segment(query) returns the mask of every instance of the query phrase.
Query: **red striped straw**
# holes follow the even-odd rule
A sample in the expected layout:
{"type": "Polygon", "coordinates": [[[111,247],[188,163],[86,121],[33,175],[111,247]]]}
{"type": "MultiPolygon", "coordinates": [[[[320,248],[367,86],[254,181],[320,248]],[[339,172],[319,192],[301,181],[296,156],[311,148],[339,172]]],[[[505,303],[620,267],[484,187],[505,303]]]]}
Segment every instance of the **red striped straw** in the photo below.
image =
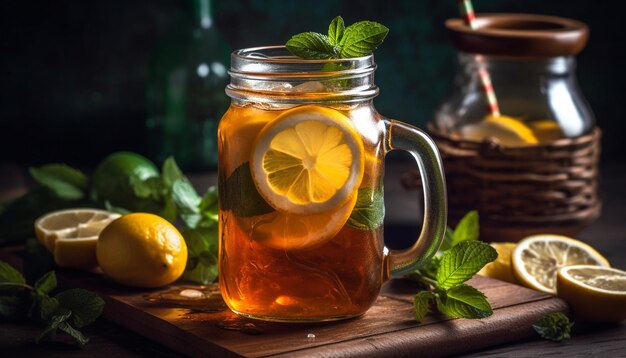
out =
{"type": "MultiPolygon", "coordinates": [[[[487,97],[488,107],[491,114],[495,117],[499,117],[501,115],[497,99],[494,91],[489,73],[487,72],[483,57],[477,54],[476,59],[479,66],[479,76],[484,90],[487,97]]],[[[458,0],[458,3],[461,15],[465,21],[466,24],[472,29],[476,29],[475,15],[471,1],[472,0],[458,0]]]]}

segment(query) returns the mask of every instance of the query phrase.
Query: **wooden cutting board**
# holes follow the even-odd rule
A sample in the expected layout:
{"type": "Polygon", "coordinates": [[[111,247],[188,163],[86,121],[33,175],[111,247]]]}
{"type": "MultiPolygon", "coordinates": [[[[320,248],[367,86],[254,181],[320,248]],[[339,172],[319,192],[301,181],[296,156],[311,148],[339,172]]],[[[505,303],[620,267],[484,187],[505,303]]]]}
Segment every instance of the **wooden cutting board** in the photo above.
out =
{"type": "Polygon", "coordinates": [[[412,298],[416,291],[414,284],[403,280],[392,280],[386,284],[374,306],[362,317],[344,321],[320,324],[288,324],[260,322],[239,317],[226,309],[215,287],[197,286],[173,286],[163,290],[149,291],[130,290],[106,281],[100,275],[69,271],[58,271],[61,285],[69,287],[83,287],[99,292],[106,301],[104,317],[142,335],[189,356],[235,356],[258,357],[275,356],[304,357],[357,356],[361,357],[420,356],[441,356],[470,351],[537,335],[531,328],[532,323],[545,314],[556,311],[567,312],[568,308],[565,302],[550,295],[500,281],[479,276],[474,277],[469,283],[484,292],[494,309],[494,315],[481,320],[449,319],[432,313],[419,326],[412,318],[412,298]],[[193,296],[202,292],[203,298],[183,298],[179,293],[186,289],[185,294],[193,296]]]}

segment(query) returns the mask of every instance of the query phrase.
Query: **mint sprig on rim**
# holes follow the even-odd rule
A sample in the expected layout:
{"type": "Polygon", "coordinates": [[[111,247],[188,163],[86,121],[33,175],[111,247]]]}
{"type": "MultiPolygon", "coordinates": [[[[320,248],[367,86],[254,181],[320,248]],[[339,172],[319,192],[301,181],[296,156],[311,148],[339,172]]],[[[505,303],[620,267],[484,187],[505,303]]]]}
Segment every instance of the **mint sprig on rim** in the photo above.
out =
{"type": "Polygon", "coordinates": [[[361,21],[345,27],[344,21],[341,16],[338,16],[331,21],[328,30],[328,35],[324,35],[316,32],[306,32],[294,35],[286,44],[287,49],[293,54],[304,59],[328,59],[349,58],[365,56],[371,53],[383,42],[389,31],[387,27],[379,23],[371,21],[361,21]]]}

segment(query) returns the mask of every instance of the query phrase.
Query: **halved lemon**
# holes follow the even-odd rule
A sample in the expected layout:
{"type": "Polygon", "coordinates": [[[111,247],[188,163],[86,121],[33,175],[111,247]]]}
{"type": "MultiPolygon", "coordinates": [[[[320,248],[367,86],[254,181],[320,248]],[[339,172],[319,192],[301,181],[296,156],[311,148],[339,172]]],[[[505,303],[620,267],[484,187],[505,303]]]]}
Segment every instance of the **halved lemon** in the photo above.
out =
{"type": "Polygon", "coordinates": [[[572,308],[575,315],[579,318],[586,321],[610,323],[626,320],[626,272],[613,268],[588,265],[575,265],[562,268],[558,270],[556,283],[557,295],[567,301],[572,308]]]}
{"type": "Polygon", "coordinates": [[[515,243],[507,242],[494,242],[489,244],[498,252],[498,257],[492,262],[484,266],[477,274],[489,277],[512,283],[517,283],[513,273],[512,262],[511,258],[513,250],[515,249],[516,245],[515,243]]]}
{"type": "Polygon", "coordinates": [[[288,214],[305,215],[315,214],[330,210],[347,202],[355,193],[362,180],[364,168],[364,147],[361,139],[348,118],[339,111],[319,106],[307,105],[286,111],[265,126],[257,136],[251,155],[251,170],[255,185],[266,201],[277,210],[288,214]]]}
{"type": "Polygon", "coordinates": [[[514,274],[518,281],[528,287],[556,295],[556,274],[558,269],[567,266],[584,264],[585,265],[610,266],[607,260],[599,253],[590,246],[580,241],[564,236],[558,235],[542,234],[527,237],[519,242],[513,252],[512,261],[514,274]]]}
{"type": "Polygon", "coordinates": [[[76,208],[51,212],[37,219],[34,225],[37,238],[53,255],[56,264],[62,267],[77,268],[91,268],[97,266],[96,253],[96,247],[98,236],[103,229],[112,221],[120,216],[119,214],[103,210],[86,208],[76,208]]]}
{"type": "Polygon", "coordinates": [[[460,133],[465,138],[475,140],[482,140],[487,137],[493,137],[497,138],[505,145],[511,146],[530,145],[534,145],[539,143],[538,139],[530,128],[521,120],[502,115],[498,116],[489,115],[482,121],[476,124],[467,125],[460,128],[460,133]]]}

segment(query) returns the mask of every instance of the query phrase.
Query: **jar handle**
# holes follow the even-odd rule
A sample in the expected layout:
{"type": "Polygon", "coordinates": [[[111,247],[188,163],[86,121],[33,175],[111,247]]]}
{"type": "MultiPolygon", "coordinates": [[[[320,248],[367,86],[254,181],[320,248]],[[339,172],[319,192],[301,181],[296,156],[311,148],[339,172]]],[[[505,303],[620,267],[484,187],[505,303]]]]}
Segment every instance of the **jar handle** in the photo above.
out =
{"type": "Polygon", "coordinates": [[[389,256],[389,269],[392,276],[402,275],[414,270],[426,260],[430,259],[437,251],[444,237],[447,223],[447,202],[445,181],[440,154],[433,140],[423,131],[405,123],[394,120],[385,120],[386,134],[386,151],[403,150],[408,152],[415,158],[421,175],[424,198],[424,211],[422,229],[418,239],[410,248],[403,250],[391,250],[389,256]]]}

